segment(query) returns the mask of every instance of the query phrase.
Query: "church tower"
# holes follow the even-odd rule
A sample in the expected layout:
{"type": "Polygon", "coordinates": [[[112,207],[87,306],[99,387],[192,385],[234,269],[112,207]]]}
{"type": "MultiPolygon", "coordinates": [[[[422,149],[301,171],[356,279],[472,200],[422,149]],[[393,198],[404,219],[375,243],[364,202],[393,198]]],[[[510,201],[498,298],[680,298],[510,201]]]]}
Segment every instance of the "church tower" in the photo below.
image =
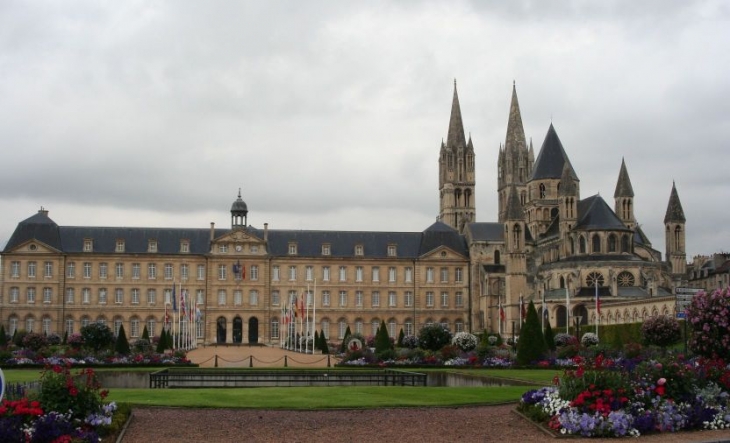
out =
{"type": "Polygon", "coordinates": [[[665,238],[666,258],[671,266],[671,271],[673,275],[684,275],[686,271],[685,225],[686,220],[680,200],[677,192],[675,182],[673,184],[664,221],[665,225],[665,238]]]}
{"type": "Polygon", "coordinates": [[[531,144],[528,151],[515,84],[513,82],[513,88],[507,128],[507,132],[504,147],[500,146],[498,161],[498,221],[503,223],[506,219],[509,194],[512,185],[514,185],[522,206],[526,203],[527,181],[531,174],[534,160],[534,155],[531,144]]]}
{"type": "Polygon", "coordinates": [[[614,194],[615,203],[614,212],[628,228],[633,230],[637,224],[634,216],[634,201],[633,203],[634,193],[627,170],[624,159],[622,159],[622,162],[619,175],[614,194]]]}
{"type": "Polygon", "coordinates": [[[558,190],[559,202],[559,229],[562,246],[561,256],[570,256],[575,255],[575,248],[574,240],[569,234],[577,222],[577,204],[580,198],[578,183],[573,178],[569,164],[565,162],[558,190]]]}
{"type": "Polygon", "coordinates": [[[505,265],[505,286],[506,302],[509,309],[507,321],[519,321],[521,315],[519,309],[519,299],[521,295],[528,296],[531,291],[528,287],[527,280],[527,259],[528,251],[526,243],[529,236],[525,223],[525,214],[518,195],[517,186],[513,183],[509,189],[504,223],[505,265]]]}
{"type": "Polygon", "coordinates": [[[456,85],[454,80],[454,89],[450,119],[446,143],[442,141],[439,159],[439,185],[440,207],[439,220],[446,224],[463,233],[466,224],[475,221],[475,156],[471,136],[466,140],[456,85]]]}

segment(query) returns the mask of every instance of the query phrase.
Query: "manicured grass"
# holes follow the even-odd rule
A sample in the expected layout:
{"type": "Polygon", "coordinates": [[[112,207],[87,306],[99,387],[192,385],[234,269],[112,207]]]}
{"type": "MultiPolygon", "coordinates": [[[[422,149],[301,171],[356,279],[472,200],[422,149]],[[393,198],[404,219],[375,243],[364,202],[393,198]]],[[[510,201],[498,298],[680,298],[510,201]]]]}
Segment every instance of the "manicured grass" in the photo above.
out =
{"type": "Polygon", "coordinates": [[[38,368],[33,368],[31,369],[3,369],[4,376],[7,383],[23,383],[27,382],[36,381],[40,379],[41,374],[43,370],[38,368]]]}
{"type": "Polygon", "coordinates": [[[281,387],[224,389],[115,389],[111,391],[108,400],[128,403],[134,406],[156,406],[208,408],[294,409],[369,408],[392,407],[419,407],[481,405],[516,402],[525,391],[539,386],[509,386],[507,387],[485,387],[481,388],[467,387],[454,388],[436,387],[281,387]]]}

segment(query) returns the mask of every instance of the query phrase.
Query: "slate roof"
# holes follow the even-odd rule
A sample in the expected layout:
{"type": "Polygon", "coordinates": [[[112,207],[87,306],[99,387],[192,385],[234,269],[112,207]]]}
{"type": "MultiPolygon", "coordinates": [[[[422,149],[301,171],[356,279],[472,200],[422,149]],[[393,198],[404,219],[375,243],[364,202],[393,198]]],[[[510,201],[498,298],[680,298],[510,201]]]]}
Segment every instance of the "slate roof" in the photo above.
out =
{"type": "Polygon", "coordinates": [[[664,223],[673,222],[685,223],[686,220],[681,203],[677,192],[675,183],[673,183],[669,201],[664,220],[664,223]]]}
{"type": "Polygon", "coordinates": [[[454,82],[454,89],[451,112],[447,137],[446,146],[453,149],[460,147],[466,147],[466,141],[457,90],[456,83],[456,79],[454,82]]]}
{"type": "Polygon", "coordinates": [[[626,226],[606,203],[600,195],[595,195],[582,200],[578,204],[578,220],[574,229],[579,230],[616,230],[631,231],[626,226]]]}
{"type": "Polygon", "coordinates": [[[512,184],[509,191],[507,203],[506,213],[505,220],[520,220],[524,219],[524,210],[519,198],[517,194],[516,186],[512,184]]]}
{"type": "Polygon", "coordinates": [[[504,242],[504,224],[498,223],[475,222],[467,224],[467,229],[472,237],[475,241],[504,242]]]}
{"type": "Polygon", "coordinates": [[[615,191],[614,198],[621,197],[634,197],[634,193],[629,176],[627,170],[623,157],[619,175],[617,182],[615,191]]]}
{"type": "MultiPolygon", "coordinates": [[[[154,254],[180,254],[180,240],[189,240],[191,255],[209,254],[210,248],[210,229],[126,227],[60,227],[44,213],[39,213],[20,223],[5,247],[4,253],[27,241],[34,239],[65,253],[82,253],[85,238],[93,240],[93,252],[97,254],[115,254],[117,240],[123,239],[125,243],[125,254],[147,254],[149,240],[157,240],[157,250],[154,254]]],[[[290,242],[297,242],[297,257],[322,257],[322,244],[329,244],[332,257],[353,257],[356,245],[363,245],[365,258],[386,258],[388,245],[395,245],[398,258],[417,258],[441,246],[445,246],[468,258],[468,249],[465,237],[449,226],[439,221],[422,232],[403,232],[268,230],[268,251],[271,256],[288,256],[290,242]]],[[[246,227],[250,234],[262,239],[265,231],[252,227],[246,227]]],[[[230,229],[214,229],[214,239],[230,233],[230,229]]]]}
{"type": "Polygon", "coordinates": [[[551,123],[540,151],[533,167],[532,174],[530,180],[547,179],[561,179],[563,168],[566,162],[570,168],[570,173],[573,180],[579,181],[577,174],[572,166],[552,123],[551,123]]]}

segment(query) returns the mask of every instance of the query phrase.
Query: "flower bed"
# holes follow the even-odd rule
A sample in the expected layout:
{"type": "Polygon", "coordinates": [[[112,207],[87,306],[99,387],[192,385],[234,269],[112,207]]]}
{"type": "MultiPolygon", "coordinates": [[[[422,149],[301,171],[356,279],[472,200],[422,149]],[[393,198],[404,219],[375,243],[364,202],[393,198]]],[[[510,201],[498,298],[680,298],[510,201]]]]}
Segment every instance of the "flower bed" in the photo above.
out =
{"type": "Polygon", "coordinates": [[[593,359],[575,358],[576,369],[566,370],[564,375],[556,380],[555,386],[528,391],[523,396],[517,410],[525,416],[560,434],[588,437],[618,437],[696,429],[730,429],[730,409],[728,404],[730,383],[730,367],[723,360],[698,358],[686,360],[681,357],[641,361],[633,359],[609,360],[600,355],[593,359]]]}

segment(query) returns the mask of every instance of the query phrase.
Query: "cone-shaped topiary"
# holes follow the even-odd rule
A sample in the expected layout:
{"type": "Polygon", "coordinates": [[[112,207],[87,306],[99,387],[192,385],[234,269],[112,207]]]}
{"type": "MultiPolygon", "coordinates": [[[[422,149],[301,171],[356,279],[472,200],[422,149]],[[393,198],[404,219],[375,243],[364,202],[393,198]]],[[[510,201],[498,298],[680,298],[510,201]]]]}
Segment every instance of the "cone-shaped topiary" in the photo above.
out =
{"type": "Polygon", "coordinates": [[[340,347],[340,353],[345,353],[347,350],[347,342],[349,339],[351,334],[351,330],[349,326],[350,325],[348,325],[340,347]]]}
{"type": "Polygon", "coordinates": [[[141,338],[146,340],[149,341],[150,341],[150,337],[148,329],[146,325],[145,326],[143,330],[142,336],[141,338]]]}
{"type": "Polygon", "coordinates": [[[551,327],[550,322],[546,320],[545,325],[544,337],[546,345],[548,350],[552,351],[556,351],[556,346],[554,340],[554,334],[551,327]]]}
{"type": "Polygon", "coordinates": [[[166,331],[164,327],[163,326],[156,348],[156,353],[160,354],[164,353],[166,342],[166,331]]]}
{"type": "Polygon", "coordinates": [[[522,327],[517,345],[517,356],[516,360],[519,365],[526,365],[543,358],[547,350],[547,348],[536,310],[532,301],[530,301],[527,312],[527,317],[522,327]]]}
{"type": "Polygon", "coordinates": [[[375,341],[375,353],[378,354],[382,352],[387,350],[392,349],[390,338],[384,320],[382,320],[381,325],[378,330],[376,334],[375,341]]]}
{"type": "Polygon", "coordinates": [[[130,346],[126,336],[125,330],[123,325],[121,325],[116,339],[115,346],[115,350],[118,354],[123,355],[130,355],[130,346]]]}
{"type": "Polygon", "coordinates": [[[315,330],[314,335],[314,349],[317,350],[321,350],[320,345],[319,335],[318,331],[315,330]]]}
{"type": "Polygon", "coordinates": [[[326,337],[323,330],[321,330],[320,333],[320,350],[321,348],[323,354],[329,354],[329,348],[326,337]]]}
{"type": "Polygon", "coordinates": [[[403,329],[401,327],[399,334],[397,344],[398,347],[403,347],[403,340],[405,336],[403,329]]]}

